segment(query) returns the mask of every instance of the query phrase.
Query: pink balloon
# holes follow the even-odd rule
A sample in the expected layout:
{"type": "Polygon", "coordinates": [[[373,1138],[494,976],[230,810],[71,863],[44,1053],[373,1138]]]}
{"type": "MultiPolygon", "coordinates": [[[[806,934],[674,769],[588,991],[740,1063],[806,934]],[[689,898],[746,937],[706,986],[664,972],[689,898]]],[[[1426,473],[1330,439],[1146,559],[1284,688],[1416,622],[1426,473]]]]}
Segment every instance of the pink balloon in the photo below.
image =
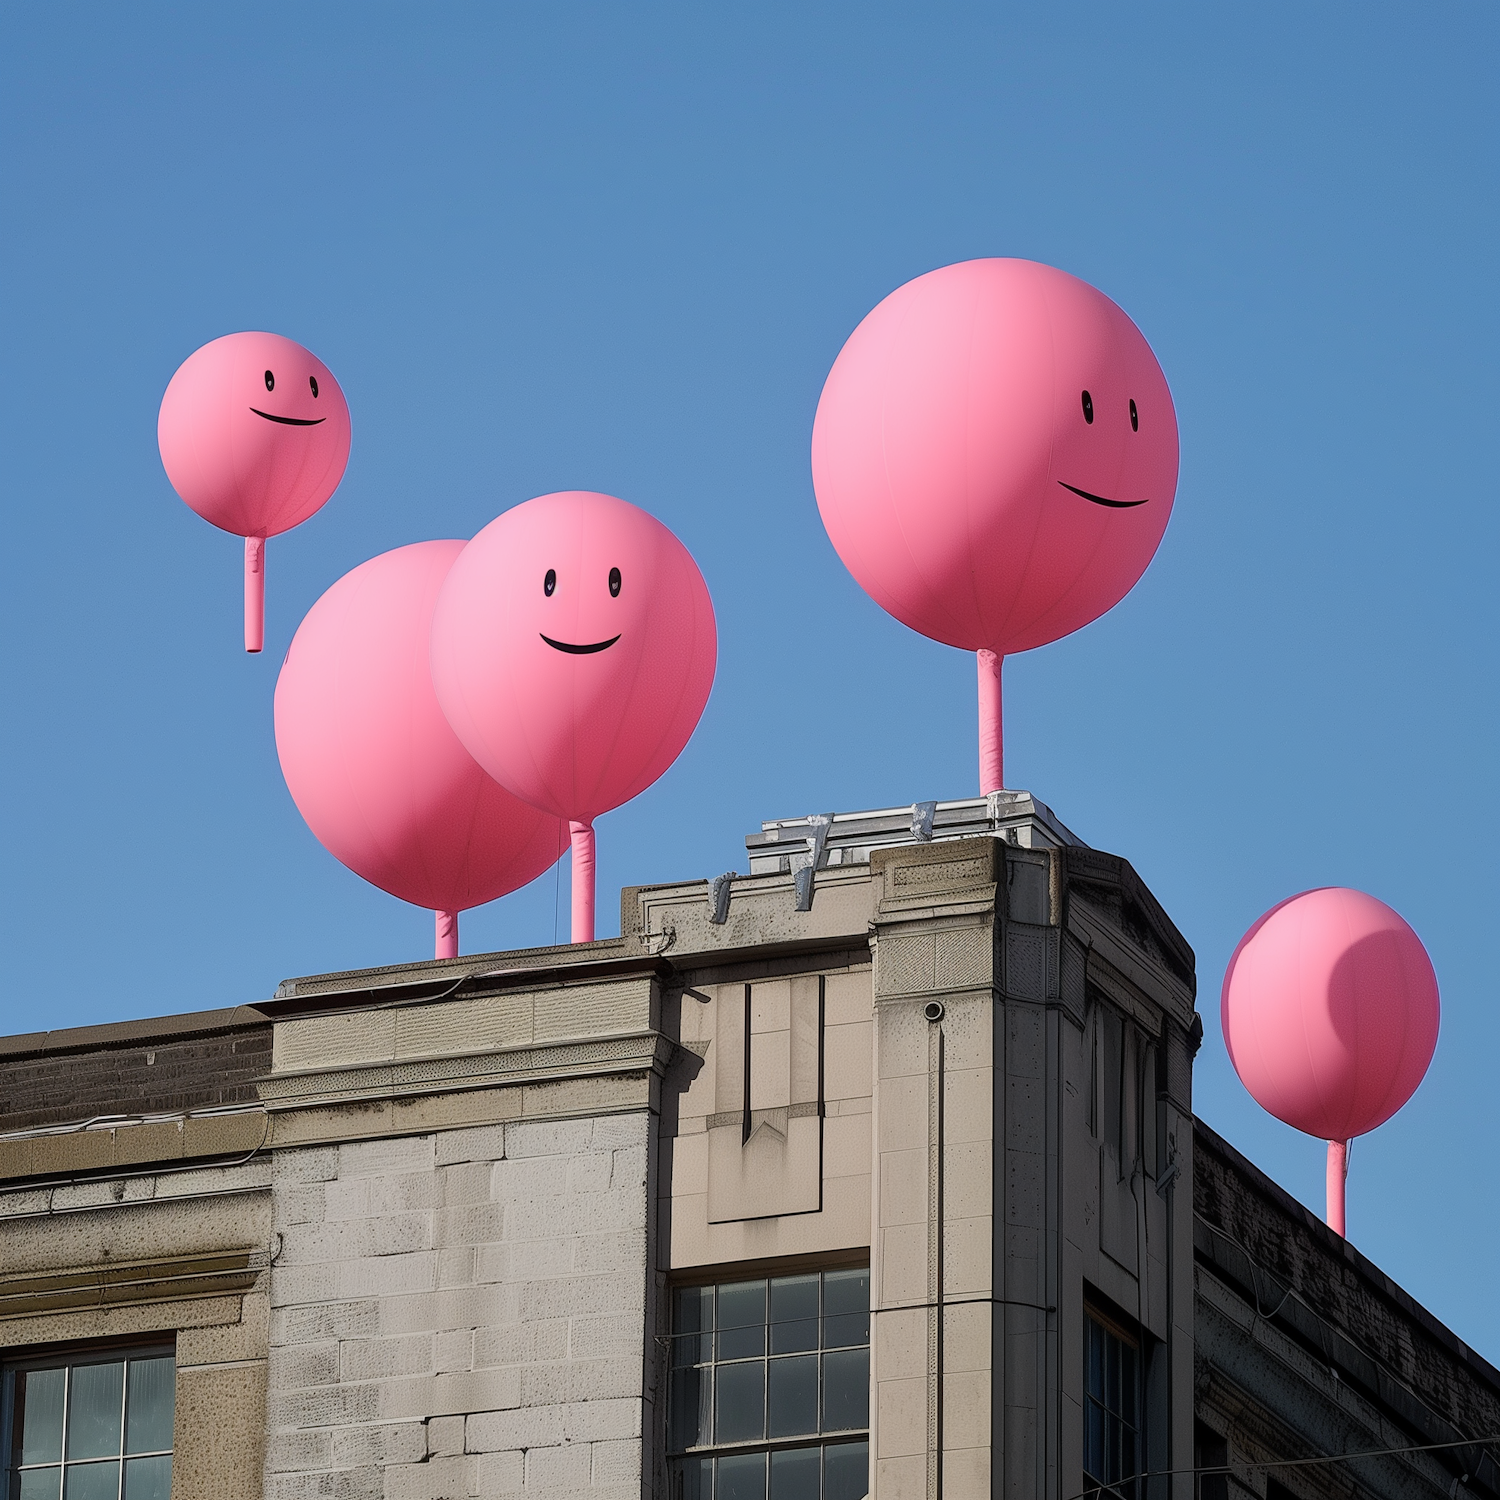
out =
{"type": "Polygon", "coordinates": [[[1135,584],[1157,549],[1171,512],[1179,469],[1176,415],[1164,376],[1145,338],[1117,304],[1085,282],[1054,268],[1019,259],[983,259],[947,266],[907,282],[878,305],[850,336],[827,378],[815,418],[811,463],[819,510],[834,546],[861,586],[888,612],[924,635],[964,649],[1011,653],[1056,640],[1105,613],[1135,584]]]}
{"type": "Polygon", "coordinates": [[[478,534],[455,563],[434,613],[431,638],[432,678],[442,710],[463,745],[495,779],[532,804],[569,820],[573,851],[572,938],[584,942],[594,939],[594,817],[638,795],[666,771],[691,737],[708,698],[716,666],[716,627],[708,588],[690,554],[667,528],[644,511],[606,494],[573,491],[534,498],[504,513],[478,534]]]}
{"type": "Polygon", "coordinates": [[[264,540],[302,523],[327,501],[343,477],[351,445],[350,411],[338,383],[323,363],[295,341],[270,333],[244,332],[218,338],[195,352],[175,373],[163,397],[158,420],[159,449],[166,473],[181,498],[200,515],[223,530],[245,537],[245,649],[259,652],[263,642],[264,540]]]}
{"type": "Polygon", "coordinates": [[[558,819],[513,797],[484,773],[455,737],[437,703],[428,666],[429,630],[438,593],[465,543],[442,539],[403,547],[369,560],[336,582],[315,604],[296,632],[278,680],[275,696],[275,733],[282,770],[297,807],[320,842],[355,873],[400,899],[448,914],[488,902],[530,881],[554,863],[566,845],[558,819]]]}
{"type": "Polygon", "coordinates": [[[1430,960],[1417,934],[1396,912],[1372,896],[1346,888],[1320,888],[1287,899],[1260,918],[1241,940],[1227,967],[1221,998],[1222,1029],[1233,1065],[1246,1088],[1269,1113],[1307,1134],[1339,1144],[1376,1128],[1404,1106],[1422,1080],[1436,1048],[1440,1017],[1438,986],[1430,960]]]}
{"type": "Polygon", "coordinates": [[[351,435],[349,410],[340,386],[326,366],[300,344],[273,333],[243,332],[218,338],[194,352],[175,373],[162,400],[158,425],[159,448],[168,477],[182,499],[203,518],[234,535],[263,538],[279,534],[305,521],[327,501],[342,478],[349,454],[351,435]]]}
{"type": "Polygon", "coordinates": [[[662,775],[686,746],[706,703],[715,673],[717,642],[713,609],[706,584],[688,551],[666,527],[644,511],[609,495],[576,491],[544,495],[508,510],[477,534],[454,565],[438,601],[432,625],[432,674],[437,697],[458,738],[490,775],[528,802],[558,816],[584,822],[636,796],[662,775]]]}

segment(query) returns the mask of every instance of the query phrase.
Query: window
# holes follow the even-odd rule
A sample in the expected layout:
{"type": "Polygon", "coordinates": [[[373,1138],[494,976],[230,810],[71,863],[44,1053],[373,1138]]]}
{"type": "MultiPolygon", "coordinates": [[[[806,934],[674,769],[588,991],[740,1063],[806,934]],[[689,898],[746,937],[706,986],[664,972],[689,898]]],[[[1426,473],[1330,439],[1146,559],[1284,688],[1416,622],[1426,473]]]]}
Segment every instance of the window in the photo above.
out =
{"type": "Polygon", "coordinates": [[[30,1362],[6,1368],[4,1414],[8,1419],[7,1500],[170,1500],[176,1360],[170,1351],[118,1351],[30,1362]]]}
{"type": "MultiPolygon", "coordinates": [[[[1196,1490],[1197,1500],[1228,1500],[1228,1479],[1226,1471],[1228,1462],[1228,1445],[1226,1439],[1214,1432],[1201,1422],[1195,1422],[1195,1448],[1196,1490]]],[[[1272,1495],[1270,1488],[1277,1481],[1268,1478],[1268,1500],[1281,1500],[1272,1495]]]]}
{"type": "Polygon", "coordinates": [[[1141,1472],[1141,1365],[1139,1344],[1118,1325],[1089,1309],[1085,1314],[1086,1346],[1085,1356],[1084,1465],[1086,1483],[1111,1487],[1118,1494],[1134,1497],[1138,1488],[1132,1479],[1141,1472]]]}
{"type": "Polygon", "coordinates": [[[861,1268],[678,1289],[674,1296],[668,1434],[674,1500],[860,1500],[868,1486],[869,1270],[861,1268]]]}

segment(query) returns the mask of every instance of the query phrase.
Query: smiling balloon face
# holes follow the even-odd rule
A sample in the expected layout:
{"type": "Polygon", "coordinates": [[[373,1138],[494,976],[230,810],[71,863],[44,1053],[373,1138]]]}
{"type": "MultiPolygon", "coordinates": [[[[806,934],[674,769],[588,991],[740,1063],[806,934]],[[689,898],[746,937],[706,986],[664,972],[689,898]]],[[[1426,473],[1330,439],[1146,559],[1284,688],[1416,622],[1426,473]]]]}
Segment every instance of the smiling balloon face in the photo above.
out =
{"type": "Polygon", "coordinates": [[[850,336],[827,378],[815,420],[811,463],[819,509],[835,548],[863,588],[886,610],[920,633],[958,647],[1007,654],[1061,638],[1109,610],[1133,586],[1155,553],[1171,512],[1178,472],[1178,426],[1165,378],[1147,342],[1125,313],[1099,291],[1060,270],[1023,260],[991,259],[952,265],[908,282],[880,303],[850,336]]]}
{"type": "Polygon", "coordinates": [[[351,429],[348,406],[339,385],[323,363],[296,342],[272,333],[246,332],[220,337],[196,351],[175,373],[163,398],[157,427],[163,467],[178,494],[199,515],[224,530],[240,536],[271,537],[302,523],[326,502],[342,478],[350,451],[351,429]]]}
{"type": "Polygon", "coordinates": [[[614,497],[590,492],[562,492],[533,499],[501,515],[470,542],[450,571],[434,614],[431,641],[432,677],[444,713],[461,742],[490,775],[522,799],[557,816],[586,822],[643,791],[671,765],[693,732],[708,698],[716,665],[716,627],[708,589],[692,557],[672,533],[647,513],[614,497]]]}

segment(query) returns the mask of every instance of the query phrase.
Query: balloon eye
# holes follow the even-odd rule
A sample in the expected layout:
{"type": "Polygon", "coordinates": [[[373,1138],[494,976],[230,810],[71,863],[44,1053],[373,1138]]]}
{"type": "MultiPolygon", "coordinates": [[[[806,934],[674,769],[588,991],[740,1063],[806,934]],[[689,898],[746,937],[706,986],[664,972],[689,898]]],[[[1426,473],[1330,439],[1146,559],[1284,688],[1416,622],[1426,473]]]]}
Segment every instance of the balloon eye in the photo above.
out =
{"type": "Polygon", "coordinates": [[[618,597],[621,589],[622,579],[620,569],[616,567],[610,570],[608,581],[609,591],[612,597],[618,597]]]}
{"type": "Polygon", "coordinates": [[[555,591],[556,583],[556,572],[552,569],[548,569],[544,578],[544,592],[546,596],[551,597],[555,591]]]}
{"type": "Polygon", "coordinates": [[[1084,390],[1081,397],[1083,414],[1086,423],[1092,424],[1094,420],[1094,409],[1091,395],[1088,390],[1084,390]]]}
{"type": "Polygon", "coordinates": [[[1139,421],[1137,407],[1135,402],[1132,398],[1129,402],[1129,411],[1132,431],[1139,431],[1139,421]]]}
{"type": "Polygon", "coordinates": [[[312,396],[317,399],[319,393],[318,383],[315,376],[310,376],[309,380],[312,396]]]}
{"type": "Polygon", "coordinates": [[[268,369],[264,373],[264,379],[266,388],[268,392],[274,390],[274,384],[275,384],[273,372],[268,369]]]}

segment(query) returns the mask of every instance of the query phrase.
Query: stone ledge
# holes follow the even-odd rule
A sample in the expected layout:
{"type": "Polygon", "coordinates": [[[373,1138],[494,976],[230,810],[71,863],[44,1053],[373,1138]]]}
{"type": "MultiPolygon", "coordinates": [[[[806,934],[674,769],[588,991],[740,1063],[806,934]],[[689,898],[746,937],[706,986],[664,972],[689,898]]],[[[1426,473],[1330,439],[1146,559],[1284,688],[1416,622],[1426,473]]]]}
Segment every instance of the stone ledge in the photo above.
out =
{"type": "Polygon", "coordinates": [[[130,1303],[172,1301],[247,1292],[269,1264],[268,1251],[247,1249],[216,1254],[172,1257],[125,1263],[118,1262],[59,1273],[0,1279],[0,1320],[28,1317],[43,1313],[130,1303]]]}
{"type": "Polygon", "coordinates": [[[664,1035],[653,1031],[558,1045],[504,1049],[486,1053],[429,1058],[388,1064],[274,1074],[259,1081],[258,1088],[267,1111],[278,1112],[421,1095],[538,1083],[624,1072],[663,1071],[676,1048],[664,1035]]]}

